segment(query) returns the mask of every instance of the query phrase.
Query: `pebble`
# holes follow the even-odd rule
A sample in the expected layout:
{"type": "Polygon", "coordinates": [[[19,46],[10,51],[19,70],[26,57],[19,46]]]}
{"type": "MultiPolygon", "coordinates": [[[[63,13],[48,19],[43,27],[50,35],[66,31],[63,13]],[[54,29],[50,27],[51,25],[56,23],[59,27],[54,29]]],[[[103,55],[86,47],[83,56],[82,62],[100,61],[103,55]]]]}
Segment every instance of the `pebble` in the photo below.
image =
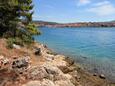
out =
{"type": "Polygon", "coordinates": [[[99,76],[101,79],[105,79],[106,78],[104,74],[102,74],[99,76]]]}
{"type": "Polygon", "coordinates": [[[93,76],[97,76],[97,73],[94,73],[93,76]]]}

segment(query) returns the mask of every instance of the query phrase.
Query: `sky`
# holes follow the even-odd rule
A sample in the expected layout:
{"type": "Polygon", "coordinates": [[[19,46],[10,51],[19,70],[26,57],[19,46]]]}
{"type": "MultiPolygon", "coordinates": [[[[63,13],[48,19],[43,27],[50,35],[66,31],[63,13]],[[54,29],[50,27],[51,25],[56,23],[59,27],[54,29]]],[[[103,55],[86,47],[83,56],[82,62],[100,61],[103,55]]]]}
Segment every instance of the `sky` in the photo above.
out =
{"type": "Polygon", "coordinates": [[[63,23],[81,22],[97,22],[108,21],[115,20],[115,0],[33,0],[34,8],[33,20],[38,20],[47,21],[63,23]]]}

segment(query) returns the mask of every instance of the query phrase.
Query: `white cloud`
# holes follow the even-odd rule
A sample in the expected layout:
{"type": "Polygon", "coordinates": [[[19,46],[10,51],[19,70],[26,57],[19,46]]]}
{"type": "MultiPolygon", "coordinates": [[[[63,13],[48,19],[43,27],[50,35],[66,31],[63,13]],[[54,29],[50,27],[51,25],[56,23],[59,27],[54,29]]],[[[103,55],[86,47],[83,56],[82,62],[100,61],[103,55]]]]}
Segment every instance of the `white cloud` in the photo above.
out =
{"type": "Polygon", "coordinates": [[[41,16],[36,15],[31,16],[35,19],[39,19],[40,17],[41,16]]]}
{"type": "Polygon", "coordinates": [[[92,1],[88,0],[79,0],[78,4],[77,5],[79,6],[88,4],[92,1]]]}
{"type": "Polygon", "coordinates": [[[99,2],[93,5],[98,6],[109,4],[112,4],[108,1],[102,1],[104,2],[99,2]]]}
{"type": "Polygon", "coordinates": [[[101,2],[94,4],[95,5],[91,8],[87,9],[88,12],[90,12],[94,13],[99,16],[106,16],[110,15],[115,14],[115,6],[113,5],[111,5],[113,4],[108,1],[103,1],[105,2],[101,2]]]}

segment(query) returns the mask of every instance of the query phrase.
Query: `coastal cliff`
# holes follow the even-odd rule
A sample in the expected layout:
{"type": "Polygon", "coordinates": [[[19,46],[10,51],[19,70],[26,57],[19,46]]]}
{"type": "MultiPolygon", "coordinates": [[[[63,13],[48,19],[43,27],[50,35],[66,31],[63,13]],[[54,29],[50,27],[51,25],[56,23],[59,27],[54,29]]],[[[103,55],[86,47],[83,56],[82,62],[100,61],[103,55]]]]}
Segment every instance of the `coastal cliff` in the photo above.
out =
{"type": "Polygon", "coordinates": [[[18,45],[13,44],[13,49],[7,49],[6,44],[6,40],[4,39],[0,39],[0,79],[0,86],[114,86],[114,84],[112,84],[108,81],[104,75],[93,74],[86,72],[88,71],[83,70],[81,66],[76,63],[71,59],[68,57],[54,53],[50,50],[46,47],[48,46],[35,42],[29,46],[26,46],[22,47],[18,45]]]}
{"type": "Polygon", "coordinates": [[[59,23],[53,22],[39,21],[35,21],[33,22],[37,25],[36,26],[44,27],[42,26],[51,27],[115,27],[115,22],[114,21],[110,22],[84,22],[70,23],[59,23]]]}

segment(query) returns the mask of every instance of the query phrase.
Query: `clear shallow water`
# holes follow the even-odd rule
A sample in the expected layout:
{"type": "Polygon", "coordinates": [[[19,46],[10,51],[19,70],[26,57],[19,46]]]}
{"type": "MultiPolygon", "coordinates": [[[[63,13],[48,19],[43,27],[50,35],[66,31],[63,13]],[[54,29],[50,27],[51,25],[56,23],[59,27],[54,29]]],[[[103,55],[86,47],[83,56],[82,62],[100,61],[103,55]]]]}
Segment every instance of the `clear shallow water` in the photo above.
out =
{"type": "Polygon", "coordinates": [[[44,27],[39,29],[42,31],[42,35],[40,36],[35,36],[35,39],[40,42],[44,44],[49,45],[47,46],[56,52],[69,56],[70,56],[83,66],[89,71],[92,72],[96,72],[101,74],[102,73],[106,75],[107,77],[113,81],[115,81],[115,28],[50,28],[44,27]]]}

